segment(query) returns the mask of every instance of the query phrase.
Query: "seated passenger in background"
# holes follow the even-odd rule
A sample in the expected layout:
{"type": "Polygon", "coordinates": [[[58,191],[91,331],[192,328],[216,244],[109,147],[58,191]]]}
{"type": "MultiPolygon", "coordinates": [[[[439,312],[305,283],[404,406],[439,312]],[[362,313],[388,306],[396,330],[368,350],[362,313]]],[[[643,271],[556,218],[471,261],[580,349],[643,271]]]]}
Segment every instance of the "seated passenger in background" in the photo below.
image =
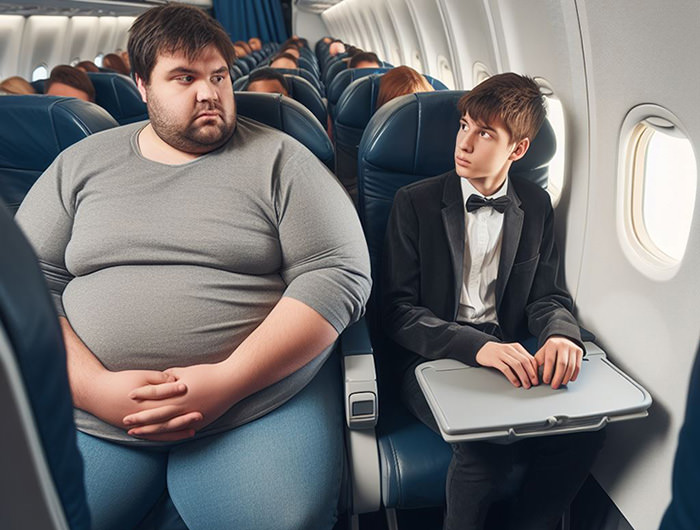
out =
{"type": "Polygon", "coordinates": [[[383,74],[380,80],[380,86],[378,94],[376,107],[377,109],[389,101],[400,96],[420,92],[427,92],[435,90],[425,77],[412,68],[407,66],[397,66],[383,74]]]}
{"type": "Polygon", "coordinates": [[[299,59],[301,55],[299,48],[294,44],[288,44],[281,47],[278,51],[278,55],[285,54],[291,55],[297,59],[299,59]]]}
{"type": "Polygon", "coordinates": [[[12,76],[0,82],[0,93],[15,95],[28,95],[35,94],[36,92],[31,84],[23,78],[19,76],[12,76]]]}
{"type": "Polygon", "coordinates": [[[348,64],[348,68],[379,68],[382,64],[377,55],[373,52],[360,51],[360,52],[353,55],[348,64]]]}
{"type": "MultiPolygon", "coordinates": [[[[383,323],[387,334],[400,348],[402,376],[401,398],[414,415],[438,433],[438,427],[416,380],[414,367],[428,359],[453,358],[472,366],[490,367],[499,371],[515,386],[527,389],[542,382],[555,388],[575,382],[581,369],[583,346],[578,325],[572,314],[573,302],[559,275],[559,259],[555,244],[553,212],[547,191],[530,182],[507,179],[511,164],[524,156],[545,118],[544,98],[534,80],[512,73],[492,76],[461,98],[458,105],[462,117],[455,144],[454,171],[406,186],[397,192],[387,229],[384,259],[383,323]],[[540,348],[533,357],[519,342],[531,334],[537,337],[540,348]],[[455,282],[453,259],[460,274],[455,282]]],[[[492,496],[515,462],[528,464],[523,484],[514,499],[508,528],[522,530],[552,530],[586,478],[604,437],[604,430],[595,432],[534,438],[508,445],[485,442],[455,442],[446,485],[447,508],[444,528],[448,530],[482,530],[492,496]]]]}
{"type": "Polygon", "coordinates": [[[245,55],[249,55],[252,51],[251,47],[249,46],[248,42],[240,40],[235,42],[234,43],[234,47],[239,47],[243,50],[244,54],[245,55]]]}
{"type": "Polygon", "coordinates": [[[77,68],[67,65],[58,65],[52,69],[50,76],[45,85],[45,94],[49,95],[73,97],[91,102],[95,102],[95,90],[91,81],[85,72],[77,68]]]}
{"type": "Polygon", "coordinates": [[[338,39],[334,39],[329,45],[329,54],[333,57],[339,54],[345,53],[346,49],[344,43],[338,39]]]}
{"type": "Polygon", "coordinates": [[[279,53],[271,60],[270,65],[271,68],[294,69],[298,68],[298,61],[296,57],[288,53],[279,53]]]}
{"type": "Polygon", "coordinates": [[[256,51],[260,51],[262,48],[262,40],[256,37],[251,37],[248,41],[249,47],[250,45],[251,50],[256,51]]]}
{"type": "Polygon", "coordinates": [[[130,74],[130,70],[124,62],[120,55],[118,55],[115,53],[108,53],[103,58],[102,66],[107,69],[111,70],[117,73],[128,76],[130,74]]]}
{"type": "Polygon", "coordinates": [[[330,530],[334,525],[343,472],[343,413],[338,366],[331,354],[338,333],[361,316],[370,290],[369,260],[363,233],[353,205],[338,182],[309,151],[285,134],[236,115],[230,70],[235,60],[232,44],[223,27],[198,8],[172,3],[142,13],[130,27],[128,47],[137,86],[148,108],[150,122],[127,125],[93,135],[63,151],[28,193],[15,218],[37,251],[61,317],[80,449],[84,461],[87,496],[94,529],[134,529],[167,490],[187,528],[220,529],[330,530]]]}
{"type": "Polygon", "coordinates": [[[99,68],[94,62],[87,60],[79,62],[74,67],[87,73],[91,72],[95,73],[100,72],[99,68]]]}
{"type": "Polygon", "coordinates": [[[128,52],[127,50],[124,50],[119,53],[119,55],[124,63],[128,71],[127,75],[131,75],[131,65],[128,52]]]}
{"type": "Polygon", "coordinates": [[[289,96],[289,91],[287,81],[284,76],[273,68],[262,68],[253,71],[249,76],[245,91],[254,92],[279,93],[285,96],[289,96]]]}

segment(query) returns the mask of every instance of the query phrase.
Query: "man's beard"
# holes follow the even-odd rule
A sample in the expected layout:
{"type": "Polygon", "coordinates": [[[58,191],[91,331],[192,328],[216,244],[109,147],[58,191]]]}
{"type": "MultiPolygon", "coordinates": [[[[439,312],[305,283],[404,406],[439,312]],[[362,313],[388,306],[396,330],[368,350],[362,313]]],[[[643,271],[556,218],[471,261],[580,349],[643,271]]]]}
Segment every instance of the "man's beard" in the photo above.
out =
{"type": "Polygon", "coordinates": [[[162,105],[158,99],[149,94],[148,99],[149,118],[154,131],[163,141],[180,151],[192,154],[203,154],[213,151],[226,143],[232,135],[236,125],[235,114],[229,122],[222,107],[214,102],[203,103],[196,111],[190,122],[186,125],[174,122],[167,110],[167,105],[162,105]],[[197,114],[209,111],[218,111],[224,119],[208,118],[196,118],[197,114]],[[216,120],[216,124],[206,123],[211,120],[216,120]],[[198,126],[195,121],[204,122],[198,126]]]}

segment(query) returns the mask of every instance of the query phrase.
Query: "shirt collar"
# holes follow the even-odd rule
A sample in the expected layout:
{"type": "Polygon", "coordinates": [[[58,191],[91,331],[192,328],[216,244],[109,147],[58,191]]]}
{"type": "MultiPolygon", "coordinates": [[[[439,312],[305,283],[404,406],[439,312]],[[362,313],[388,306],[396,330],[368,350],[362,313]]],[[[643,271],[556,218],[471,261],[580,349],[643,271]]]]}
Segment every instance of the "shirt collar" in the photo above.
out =
{"type": "Polygon", "coordinates": [[[478,191],[474,187],[467,178],[460,177],[460,181],[463,198],[463,203],[466,203],[466,201],[470,195],[475,194],[480,197],[488,198],[493,199],[506,195],[508,188],[509,184],[509,180],[507,177],[502,186],[493,194],[487,197],[485,197],[478,191]]]}

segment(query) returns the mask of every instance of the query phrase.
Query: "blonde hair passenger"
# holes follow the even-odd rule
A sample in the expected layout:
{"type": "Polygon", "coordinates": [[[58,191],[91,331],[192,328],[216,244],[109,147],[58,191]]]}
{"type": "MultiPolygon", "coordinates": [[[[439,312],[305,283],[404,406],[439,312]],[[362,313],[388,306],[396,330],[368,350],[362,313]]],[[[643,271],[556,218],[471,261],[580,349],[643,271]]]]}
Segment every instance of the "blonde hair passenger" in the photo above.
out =
{"type": "Polygon", "coordinates": [[[13,76],[3,80],[0,84],[0,93],[4,93],[14,95],[24,95],[35,94],[36,92],[31,84],[23,78],[19,76],[13,76]]]}
{"type": "Polygon", "coordinates": [[[376,105],[377,109],[389,101],[397,97],[418,92],[426,92],[434,90],[425,77],[412,68],[407,66],[398,66],[390,70],[382,76],[376,105]]]}

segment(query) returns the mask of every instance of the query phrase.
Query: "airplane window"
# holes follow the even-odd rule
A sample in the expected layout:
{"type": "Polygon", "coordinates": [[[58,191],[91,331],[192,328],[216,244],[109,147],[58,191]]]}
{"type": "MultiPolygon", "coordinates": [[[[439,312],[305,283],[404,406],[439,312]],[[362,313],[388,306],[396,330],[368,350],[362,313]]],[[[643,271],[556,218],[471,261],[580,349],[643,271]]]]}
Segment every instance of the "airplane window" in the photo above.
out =
{"type": "Polygon", "coordinates": [[[679,262],[683,257],[689,237],[696,193],[697,179],[697,167],[692,147],[689,141],[674,124],[666,120],[650,117],[641,122],[635,130],[636,152],[633,171],[632,206],[633,224],[636,235],[646,250],[662,261],[679,262]]]}
{"type": "Polygon", "coordinates": [[[417,50],[414,50],[413,59],[413,68],[419,72],[424,72],[423,67],[421,59],[420,54],[417,50]]]}
{"type": "Polygon", "coordinates": [[[477,85],[491,76],[491,75],[486,65],[478,61],[474,63],[473,68],[472,76],[473,82],[473,86],[477,85]]]}
{"type": "Polygon", "coordinates": [[[553,95],[546,96],[547,106],[547,117],[554,131],[557,145],[555,154],[549,165],[549,176],[547,190],[550,195],[553,205],[557,204],[561,194],[564,185],[566,154],[566,130],[564,116],[564,110],[561,101],[553,95]]]}
{"type": "Polygon", "coordinates": [[[455,89],[454,77],[451,71],[448,59],[443,56],[439,55],[437,60],[439,76],[439,79],[451,90],[455,89]]]}
{"type": "Polygon", "coordinates": [[[34,81],[48,78],[48,69],[46,65],[40,65],[34,69],[32,73],[31,80],[34,81]]]}
{"type": "Polygon", "coordinates": [[[102,67],[102,62],[104,57],[104,53],[100,53],[95,57],[94,61],[95,65],[99,67],[102,67]]]}
{"type": "Polygon", "coordinates": [[[554,90],[546,79],[537,76],[535,80],[540,86],[542,94],[545,96],[547,112],[547,118],[554,131],[556,140],[556,151],[552,159],[549,164],[549,174],[547,186],[547,191],[550,196],[552,204],[556,206],[561,195],[564,184],[566,161],[566,132],[564,110],[563,106],[558,97],[554,94],[554,90]]]}

